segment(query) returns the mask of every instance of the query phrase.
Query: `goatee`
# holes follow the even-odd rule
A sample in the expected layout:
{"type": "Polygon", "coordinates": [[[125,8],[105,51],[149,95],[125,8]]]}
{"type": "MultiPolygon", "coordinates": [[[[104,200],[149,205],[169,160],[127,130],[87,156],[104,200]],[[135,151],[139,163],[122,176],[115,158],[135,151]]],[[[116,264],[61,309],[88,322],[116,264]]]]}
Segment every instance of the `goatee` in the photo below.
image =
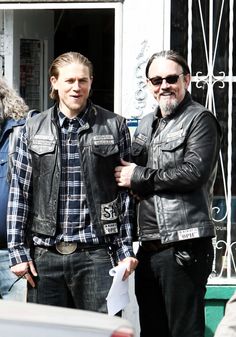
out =
{"type": "Polygon", "coordinates": [[[174,101],[162,102],[159,103],[161,111],[163,117],[166,117],[172,114],[177,107],[178,105],[178,103],[175,99],[174,101]]]}

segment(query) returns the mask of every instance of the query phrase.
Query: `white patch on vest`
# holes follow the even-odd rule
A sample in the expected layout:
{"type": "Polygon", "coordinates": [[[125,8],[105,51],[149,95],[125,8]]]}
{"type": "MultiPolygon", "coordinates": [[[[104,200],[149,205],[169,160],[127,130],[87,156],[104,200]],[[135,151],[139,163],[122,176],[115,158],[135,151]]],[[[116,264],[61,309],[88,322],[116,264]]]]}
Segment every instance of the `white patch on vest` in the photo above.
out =
{"type": "Polygon", "coordinates": [[[111,223],[103,225],[105,235],[114,234],[118,233],[118,228],[116,223],[111,223]]]}
{"type": "Polygon", "coordinates": [[[135,142],[143,146],[146,142],[147,138],[146,136],[142,134],[138,134],[135,138],[135,142]]]}
{"type": "Polygon", "coordinates": [[[93,137],[94,145],[112,145],[116,142],[114,142],[114,138],[113,135],[98,135],[93,137]]]}
{"type": "Polygon", "coordinates": [[[39,140],[43,139],[48,140],[53,140],[54,138],[55,137],[50,137],[47,135],[36,135],[35,134],[34,139],[41,139],[39,140]]]}
{"type": "Polygon", "coordinates": [[[113,221],[117,219],[118,217],[118,211],[117,198],[109,203],[101,204],[101,220],[106,221],[113,221]]]}
{"type": "Polygon", "coordinates": [[[197,228],[193,228],[189,229],[178,231],[178,236],[179,240],[185,240],[189,239],[198,238],[200,237],[199,233],[199,229],[197,228]]]}

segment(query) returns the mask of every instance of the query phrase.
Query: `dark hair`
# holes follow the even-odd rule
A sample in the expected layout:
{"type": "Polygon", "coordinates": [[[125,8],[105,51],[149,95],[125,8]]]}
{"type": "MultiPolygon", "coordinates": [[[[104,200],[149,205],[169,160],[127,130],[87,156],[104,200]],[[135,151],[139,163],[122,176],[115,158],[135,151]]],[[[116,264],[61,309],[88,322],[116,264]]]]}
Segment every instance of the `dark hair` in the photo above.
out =
{"type": "MultiPolygon", "coordinates": [[[[57,79],[59,75],[59,69],[64,66],[70,64],[74,63],[78,63],[88,67],[89,71],[90,78],[94,77],[93,76],[93,67],[92,63],[88,58],[81,54],[77,52],[68,52],[58,56],[52,63],[49,69],[49,77],[53,76],[57,79]]],[[[51,98],[58,101],[59,99],[58,95],[58,91],[52,88],[51,87],[50,98],[51,98]]]]}
{"type": "Polygon", "coordinates": [[[174,61],[182,67],[183,73],[184,75],[189,74],[190,74],[190,70],[188,65],[185,59],[177,52],[173,50],[166,50],[168,51],[163,51],[155,53],[150,57],[146,66],[145,74],[148,79],[148,77],[149,69],[154,59],[163,58],[174,61]]]}

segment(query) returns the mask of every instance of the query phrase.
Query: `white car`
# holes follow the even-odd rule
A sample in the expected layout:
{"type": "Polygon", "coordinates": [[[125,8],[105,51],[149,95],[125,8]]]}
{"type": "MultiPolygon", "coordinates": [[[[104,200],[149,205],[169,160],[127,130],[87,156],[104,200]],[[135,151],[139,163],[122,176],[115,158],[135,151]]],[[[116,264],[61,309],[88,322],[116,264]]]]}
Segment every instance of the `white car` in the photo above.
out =
{"type": "Polygon", "coordinates": [[[110,316],[104,314],[81,310],[28,303],[0,300],[0,331],[1,337],[24,337],[28,336],[37,337],[134,337],[134,331],[130,323],[123,318],[110,316]]]}

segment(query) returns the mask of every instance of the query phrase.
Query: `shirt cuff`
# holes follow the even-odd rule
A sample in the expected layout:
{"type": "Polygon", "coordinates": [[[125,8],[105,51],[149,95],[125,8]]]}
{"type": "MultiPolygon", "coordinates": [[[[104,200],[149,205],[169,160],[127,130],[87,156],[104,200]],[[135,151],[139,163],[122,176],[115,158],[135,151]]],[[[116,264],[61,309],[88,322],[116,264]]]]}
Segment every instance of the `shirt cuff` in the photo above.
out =
{"type": "Polygon", "coordinates": [[[9,249],[9,256],[11,265],[9,266],[13,266],[17,264],[25,262],[30,262],[28,261],[32,260],[30,256],[29,249],[22,247],[18,248],[13,248],[9,249]]]}

